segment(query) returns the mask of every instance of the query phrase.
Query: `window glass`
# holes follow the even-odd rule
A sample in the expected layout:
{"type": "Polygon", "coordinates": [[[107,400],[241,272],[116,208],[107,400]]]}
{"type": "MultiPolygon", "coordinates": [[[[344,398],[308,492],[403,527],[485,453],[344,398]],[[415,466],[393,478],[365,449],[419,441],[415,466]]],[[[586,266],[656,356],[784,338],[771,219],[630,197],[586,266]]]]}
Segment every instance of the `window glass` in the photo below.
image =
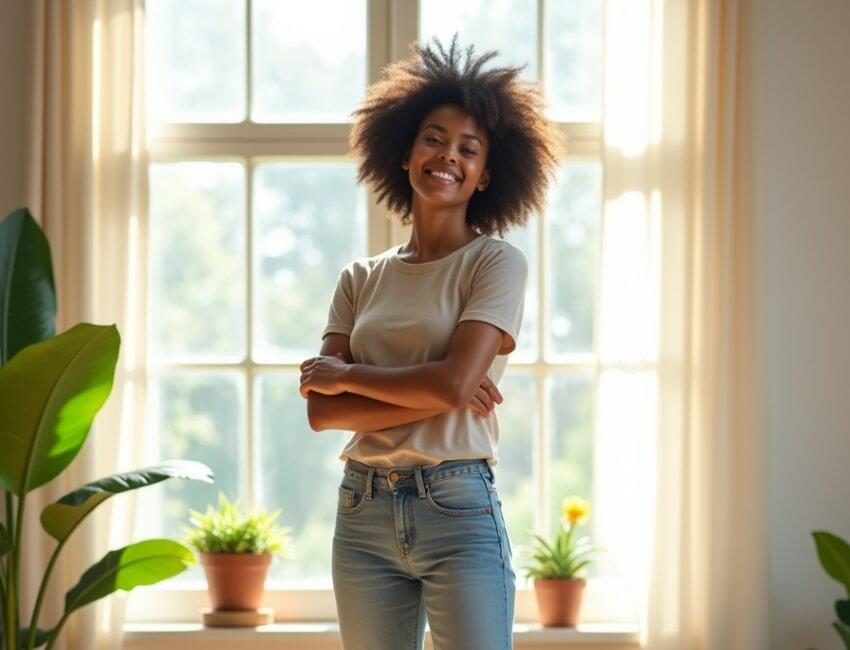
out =
{"type": "Polygon", "coordinates": [[[356,183],[356,167],[349,163],[310,163],[276,162],[258,165],[255,172],[254,193],[254,359],[264,362],[298,362],[318,353],[321,343],[320,335],[326,324],[329,304],[341,269],[355,258],[366,255],[366,191],[356,183]]]}
{"type": "Polygon", "coordinates": [[[252,120],[262,122],[345,122],[364,96],[366,87],[366,0],[335,0],[310,3],[299,0],[254,0],[252,5],[253,65],[252,120]]]}
{"type": "Polygon", "coordinates": [[[149,262],[150,288],[150,313],[149,328],[151,356],[163,361],[234,361],[243,359],[245,351],[244,313],[245,309],[245,179],[244,168],[240,163],[226,162],[153,163],[149,168],[150,215],[149,262]]]}
{"type": "Polygon", "coordinates": [[[153,122],[241,122],[245,117],[246,104],[245,79],[246,25],[245,0],[147,0],[145,7],[147,38],[147,93],[148,119],[153,122]]]}

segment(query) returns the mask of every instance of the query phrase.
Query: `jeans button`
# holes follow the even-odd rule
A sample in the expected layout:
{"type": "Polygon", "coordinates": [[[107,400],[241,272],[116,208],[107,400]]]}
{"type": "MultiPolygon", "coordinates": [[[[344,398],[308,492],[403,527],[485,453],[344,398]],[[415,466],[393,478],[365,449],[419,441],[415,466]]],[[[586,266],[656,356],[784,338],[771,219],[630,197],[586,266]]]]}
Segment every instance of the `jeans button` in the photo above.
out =
{"type": "Polygon", "coordinates": [[[399,473],[395,471],[391,471],[388,475],[388,478],[392,484],[399,480],[399,473]]]}

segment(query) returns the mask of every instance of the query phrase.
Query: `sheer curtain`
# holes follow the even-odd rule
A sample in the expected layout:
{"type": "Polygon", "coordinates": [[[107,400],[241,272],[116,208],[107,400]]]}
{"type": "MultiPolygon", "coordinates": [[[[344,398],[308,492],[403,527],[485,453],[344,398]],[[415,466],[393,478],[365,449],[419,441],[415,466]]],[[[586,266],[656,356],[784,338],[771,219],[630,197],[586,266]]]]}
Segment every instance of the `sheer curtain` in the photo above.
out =
{"type": "Polygon", "coordinates": [[[607,0],[605,23],[604,164],[603,260],[601,278],[599,427],[596,454],[598,527],[596,543],[606,546],[634,596],[643,646],[652,650],[757,649],[767,645],[767,576],[765,447],[755,401],[753,216],[748,204],[747,2],[743,0],[607,0]],[[607,369],[605,363],[631,364],[626,369],[607,369]]]}
{"type": "MultiPolygon", "coordinates": [[[[27,197],[28,206],[47,234],[52,249],[58,304],[57,333],[78,322],[117,323],[122,339],[116,379],[110,398],[96,419],[85,448],[66,473],[31,496],[22,582],[23,613],[28,617],[46,563],[53,548],[37,522],[40,508],[88,481],[140,465],[144,409],[144,317],[136,309],[144,288],[144,242],[140,237],[145,211],[146,181],[143,87],[143,0],[33,0],[31,75],[33,80],[27,197]]],[[[134,498],[131,492],[108,501],[76,532],[54,574],[42,614],[42,626],[52,625],[61,613],[64,594],[79,578],[80,574],[109,550],[131,542],[134,498]]],[[[120,648],[123,598],[120,594],[75,613],[64,628],[59,648],[120,648]]]]}

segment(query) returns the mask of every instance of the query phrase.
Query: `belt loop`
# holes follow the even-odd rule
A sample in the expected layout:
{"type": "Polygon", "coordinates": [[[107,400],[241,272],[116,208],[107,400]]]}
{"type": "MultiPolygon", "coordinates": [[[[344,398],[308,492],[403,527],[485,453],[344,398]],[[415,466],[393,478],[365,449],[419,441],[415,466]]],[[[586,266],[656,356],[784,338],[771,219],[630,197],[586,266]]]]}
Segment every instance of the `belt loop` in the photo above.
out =
{"type": "Polygon", "coordinates": [[[492,466],[490,466],[488,462],[487,465],[487,469],[489,473],[491,482],[493,484],[495,484],[495,480],[496,480],[494,472],[492,466]]]}
{"type": "Polygon", "coordinates": [[[368,471],[365,498],[366,499],[371,501],[373,497],[372,492],[372,488],[373,480],[375,473],[375,468],[370,466],[368,471]]]}
{"type": "Polygon", "coordinates": [[[424,483],[422,475],[422,465],[418,466],[415,466],[415,474],[418,496],[419,499],[425,499],[425,490],[424,483]]]}

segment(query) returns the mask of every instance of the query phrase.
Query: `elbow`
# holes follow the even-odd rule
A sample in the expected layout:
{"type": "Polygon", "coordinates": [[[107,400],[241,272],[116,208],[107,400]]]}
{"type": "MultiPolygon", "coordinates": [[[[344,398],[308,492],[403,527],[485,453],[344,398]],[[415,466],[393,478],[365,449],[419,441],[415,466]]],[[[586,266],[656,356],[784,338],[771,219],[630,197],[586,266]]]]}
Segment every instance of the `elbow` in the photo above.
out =
{"type": "Polygon", "coordinates": [[[307,409],[308,423],[311,429],[315,432],[323,431],[327,427],[322,420],[318,400],[312,397],[308,397],[307,402],[307,409]]]}

